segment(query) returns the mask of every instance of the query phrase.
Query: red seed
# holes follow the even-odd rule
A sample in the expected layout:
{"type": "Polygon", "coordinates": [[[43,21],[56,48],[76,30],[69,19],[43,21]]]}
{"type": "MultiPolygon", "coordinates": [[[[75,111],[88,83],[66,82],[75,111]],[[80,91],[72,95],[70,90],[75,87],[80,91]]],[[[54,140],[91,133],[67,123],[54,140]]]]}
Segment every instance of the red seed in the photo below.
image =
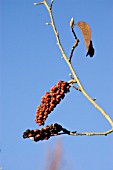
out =
{"type": "Polygon", "coordinates": [[[39,114],[39,118],[42,118],[44,116],[41,114],[39,114]]]}
{"type": "Polygon", "coordinates": [[[28,133],[28,137],[32,137],[32,136],[31,132],[29,135],[28,133]]]}
{"type": "Polygon", "coordinates": [[[36,129],[35,128],[34,133],[38,131],[38,129],[36,129]]]}
{"type": "Polygon", "coordinates": [[[54,108],[55,106],[56,105],[52,103],[50,106],[50,107],[54,108]]]}

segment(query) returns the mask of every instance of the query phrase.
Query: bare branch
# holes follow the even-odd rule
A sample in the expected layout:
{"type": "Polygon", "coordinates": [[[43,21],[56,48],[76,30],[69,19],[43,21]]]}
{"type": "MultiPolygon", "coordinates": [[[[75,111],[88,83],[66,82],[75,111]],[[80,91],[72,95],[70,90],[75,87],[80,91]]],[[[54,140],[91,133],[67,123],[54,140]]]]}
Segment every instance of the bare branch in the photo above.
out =
{"type": "Polygon", "coordinates": [[[73,55],[73,53],[74,51],[77,46],[78,46],[79,40],[77,37],[73,27],[71,27],[72,32],[76,41],[75,42],[73,46],[72,47],[71,53],[70,54],[69,61],[70,63],[73,55]]]}
{"type": "Polygon", "coordinates": [[[73,53],[75,49],[78,45],[79,41],[77,38],[76,41],[72,47],[71,53],[70,54],[69,61],[70,63],[73,55],[73,53]]]}
{"type": "Polygon", "coordinates": [[[50,6],[50,10],[51,10],[54,2],[54,0],[51,0],[50,6]]]}
{"type": "Polygon", "coordinates": [[[58,133],[58,135],[67,134],[73,136],[86,136],[84,135],[89,136],[100,136],[101,135],[106,136],[111,133],[113,132],[113,128],[110,130],[103,132],[82,132],[72,131],[72,132],[62,127],[62,131],[64,132],[58,133]]]}
{"type": "Polygon", "coordinates": [[[43,2],[37,2],[39,3],[34,3],[35,7],[37,5],[41,5],[45,3],[43,2]]]}
{"type": "Polygon", "coordinates": [[[78,39],[76,33],[75,34],[74,28],[72,28],[72,32],[74,36],[75,39],[77,40],[78,39]]]}
{"type": "Polygon", "coordinates": [[[75,87],[77,86],[72,86],[72,87],[81,92],[80,88],[75,87]]]}

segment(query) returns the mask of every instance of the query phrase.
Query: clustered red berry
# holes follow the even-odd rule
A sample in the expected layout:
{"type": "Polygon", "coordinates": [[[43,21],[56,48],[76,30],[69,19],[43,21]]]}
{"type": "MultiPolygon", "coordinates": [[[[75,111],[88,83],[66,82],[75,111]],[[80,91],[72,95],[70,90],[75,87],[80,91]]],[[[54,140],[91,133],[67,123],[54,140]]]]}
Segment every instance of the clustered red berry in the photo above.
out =
{"type": "Polygon", "coordinates": [[[48,140],[51,136],[55,136],[56,135],[61,131],[62,131],[62,126],[56,123],[54,124],[49,125],[51,126],[47,126],[39,130],[40,129],[30,130],[29,129],[24,132],[23,134],[23,138],[30,138],[36,142],[40,140],[48,140]]]}
{"type": "Polygon", "coordinates": [[[36,113],[36,117],[35,122],[38,123],[39,126],[44,125],[44,123],[46,119],[50,113],[56,106],[61,100],[62,99],[65,97],[65,93],[69,92],[70,84],[64,81],[62,81],[60,80],[55,86],[51,87],[50,91],[48,92],[46,92],[45,96],[42,96],[41,103],[37,108],[36,113]]]}

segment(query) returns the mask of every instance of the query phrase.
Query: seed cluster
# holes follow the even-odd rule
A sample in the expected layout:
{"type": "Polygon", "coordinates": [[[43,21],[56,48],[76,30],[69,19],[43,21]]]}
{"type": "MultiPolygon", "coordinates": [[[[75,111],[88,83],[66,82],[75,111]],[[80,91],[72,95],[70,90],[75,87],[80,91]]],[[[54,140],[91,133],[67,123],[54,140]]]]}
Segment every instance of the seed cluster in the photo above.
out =
{"type": "Polygon", "coordinates": [[[52,136],[54,136],[58,134],[58,132],[62,131],[62,126],[56,123],[54,124],[49,125],[51,126],[47,126],[39,130],[40,129],[30,130],[29,129],[24,132],[23,134],[23,138],[29,138],[35,141],[36,142],[40,140],[47,140],[52,136]]]}
{"type": "Polygon", "coordinates": [[[65,97],[65,93],[69,92],[70,84],[64,81],[62,81],[60,80],[55,86],[51,87],[50,91],[48,92],[46,92],[45,96],[42,96],[41,103],[37,108],[36,113],[36,117],[35,122],[38,123],[39,126],[44,125],[44,123],[47,117],[48,117],[48,113],[49,115],[51,111],[53,111],[57,104],[59,104],[59,103],[61,100],[62,99],[65,97]]]}

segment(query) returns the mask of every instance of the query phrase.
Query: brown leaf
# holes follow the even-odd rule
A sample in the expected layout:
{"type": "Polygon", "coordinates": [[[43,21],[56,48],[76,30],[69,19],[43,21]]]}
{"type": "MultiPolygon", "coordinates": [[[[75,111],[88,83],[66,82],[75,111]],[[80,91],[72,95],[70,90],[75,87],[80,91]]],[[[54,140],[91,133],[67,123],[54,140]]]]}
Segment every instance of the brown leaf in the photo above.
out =
{"type": "Polygon", "coordinates": [[[83,35],[86,47],[87,51],[89,49],[91,37],[91,31],[90,26],[85,22],[81,21],[77,23],[77,25],[80,29],[83,35]]]}

